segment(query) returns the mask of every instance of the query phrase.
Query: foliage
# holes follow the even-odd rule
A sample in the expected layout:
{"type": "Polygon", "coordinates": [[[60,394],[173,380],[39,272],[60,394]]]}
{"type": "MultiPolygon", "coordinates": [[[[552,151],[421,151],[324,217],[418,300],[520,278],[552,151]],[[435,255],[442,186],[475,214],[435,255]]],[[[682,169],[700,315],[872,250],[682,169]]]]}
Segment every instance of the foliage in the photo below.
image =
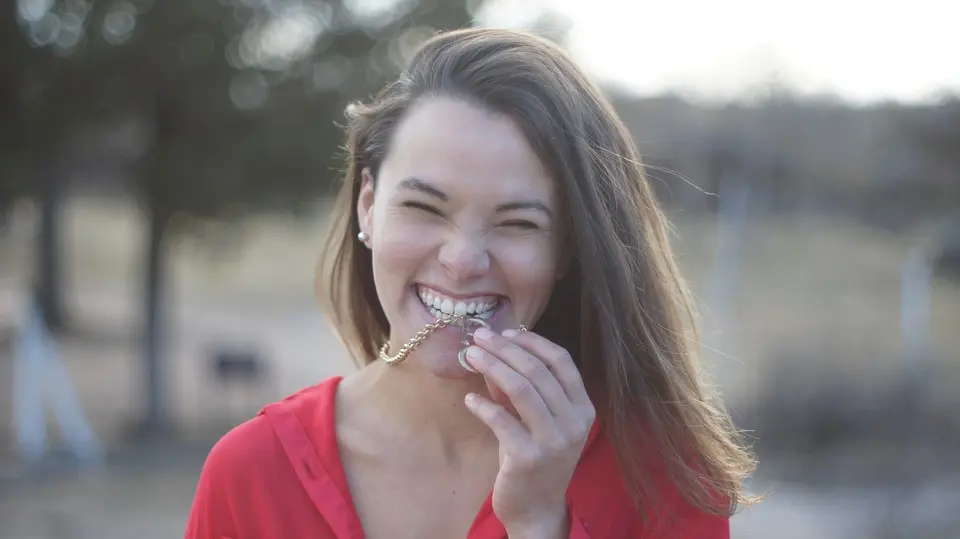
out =
{"type": "Polygon", "coordinates": [[[331,158],[341,135],[334,123],[348,98],[365,94],[383,82],[412,47],[435,30],[462,26],[471,20],[464,3],[396,1],[376,13],[360,2],[217,0],[116,1],[112,0],[19,1],[18,8],[1,13],[3,31],[3,86],[0,108],[10,120],[4,132],[2,192],[21,192],[32,183],[29,175],[51,159],[64,160],[67,168],[89,167],[96,176],[110,164],[149,208],[159,209],[166,215],[214,216],[300,202],[329,187],[331,158]],[[125,140],[114,140],[125,125],[135,127],[125,140]]]}

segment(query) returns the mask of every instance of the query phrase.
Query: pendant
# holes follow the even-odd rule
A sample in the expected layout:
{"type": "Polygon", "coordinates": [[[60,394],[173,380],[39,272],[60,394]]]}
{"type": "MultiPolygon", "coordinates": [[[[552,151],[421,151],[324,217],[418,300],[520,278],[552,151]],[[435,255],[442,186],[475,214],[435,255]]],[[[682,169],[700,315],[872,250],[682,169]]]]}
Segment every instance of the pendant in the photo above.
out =
{"type": "Polygon", "coordinates": [[[462,347],[458,354],[458,360],[462,367],[469,372],[478,374],[477,370],[470,366],[466,358],[467,349],[473,344],[473,333],[481,327],[490,329],[490,325],[483,319],[471,317],[466,319],[466,317],[461,320],[461,343],[462,347]]]}

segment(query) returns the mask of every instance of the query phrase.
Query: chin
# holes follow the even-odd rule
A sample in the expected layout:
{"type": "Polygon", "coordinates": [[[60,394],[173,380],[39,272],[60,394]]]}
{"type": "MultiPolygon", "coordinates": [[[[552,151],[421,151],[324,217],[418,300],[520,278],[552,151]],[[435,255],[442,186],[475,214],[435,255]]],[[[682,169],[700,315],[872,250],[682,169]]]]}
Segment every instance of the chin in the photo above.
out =
{"type": "MultiPolygon", "coordinates": [[[[461,328],[457,326],[448,326],[434,332],[412,353],[408,360],[418,368],[440,378],[447,379],[464,379],[477,375],[463,368],[459,361],[458,355],[463,346],[461,342],[461,328]]],[[[437,319],[428,316],[424,324],[433,322],[437,319]]],[[[412,332],[419,331],[419,327],[412,332]]]]}
{"type": "Polygon", "coordinates": [[[450,354],[443,353],[439,354],[430,354],[424,353],[418,358],[411,357],[410,360],[418,360],[417,367],[423,371],[427,372],[437,378],[448,380],[463,380],[474,379],[480,375],[465,370],[460,364],[456,356],[459,350],[450,354]]]}

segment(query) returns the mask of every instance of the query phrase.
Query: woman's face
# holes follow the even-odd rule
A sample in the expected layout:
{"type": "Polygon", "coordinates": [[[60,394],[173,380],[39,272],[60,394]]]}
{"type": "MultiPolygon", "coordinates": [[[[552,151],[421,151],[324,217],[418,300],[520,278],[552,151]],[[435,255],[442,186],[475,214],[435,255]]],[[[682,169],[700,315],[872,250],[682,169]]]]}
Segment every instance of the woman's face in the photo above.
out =
{"type": "MultiPolygon", "coordinates": [[[[424,326],[445,314],[484,317],[495,330],[533,325],[546,307],[558,275],[559,208],[554,183],[512,119],[461,101],[432,97],[416,105],[399,124],[375,183],[366,170],[357,208],[361,230],[370,236],[367,245],[372,251],[374,280],[379,298],[390,325],[390,353],[394,353],[424,326]]],[[[424,341],[410,359],[439,376],[456,377],[467,375],[458,362],[460,328],[447,326],[424,341]]]]}

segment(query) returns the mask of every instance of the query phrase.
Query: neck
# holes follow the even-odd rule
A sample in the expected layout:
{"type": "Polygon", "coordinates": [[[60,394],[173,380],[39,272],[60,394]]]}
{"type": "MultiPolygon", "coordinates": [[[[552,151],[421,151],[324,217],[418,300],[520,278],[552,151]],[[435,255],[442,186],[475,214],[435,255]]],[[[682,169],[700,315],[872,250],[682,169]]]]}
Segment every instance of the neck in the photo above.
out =
{"type": "Polygon", "coordinates": [[[468,392],[487,394],[483,378],[475,375],[465,378],[440,378],[417,364],[416,353],[399,365],[389,365],[379,360],[365,367],[358,373],[352,386],[357,395],[376,408],[380,415],[399,432],[406,433],[425,443],[437,443],[445,450],[481,445],[497,441],[489,429],[465,407],[464,398],[468,392]]]}

